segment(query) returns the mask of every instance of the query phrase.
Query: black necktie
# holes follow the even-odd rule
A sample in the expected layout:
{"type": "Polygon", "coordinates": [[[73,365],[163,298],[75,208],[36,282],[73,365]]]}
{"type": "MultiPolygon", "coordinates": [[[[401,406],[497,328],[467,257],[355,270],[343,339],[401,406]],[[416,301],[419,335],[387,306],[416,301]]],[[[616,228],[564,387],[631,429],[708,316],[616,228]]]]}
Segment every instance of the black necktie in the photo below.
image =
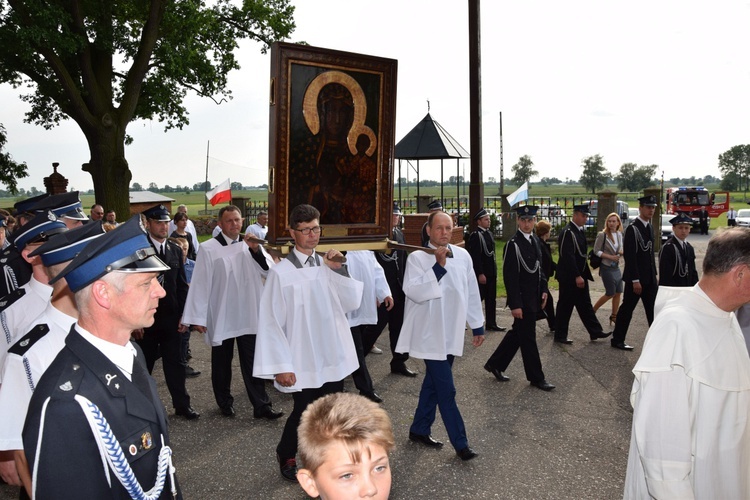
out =
{"type": "Polygon", "coordinates": [[[140,391],[150,399],[152,398],[151,394],[150,385],[148,381],[148,375],[139,360],[134,355],[132,375],[132,382],[138,387],[140,391]]]}
{"type": "Polygon", "coordinates": [[[165,251],[164,246],[166,246],[162,243],[160,246],[159,251],[159,256],[161,260],[164,260],[165,256],[165,251]]]}

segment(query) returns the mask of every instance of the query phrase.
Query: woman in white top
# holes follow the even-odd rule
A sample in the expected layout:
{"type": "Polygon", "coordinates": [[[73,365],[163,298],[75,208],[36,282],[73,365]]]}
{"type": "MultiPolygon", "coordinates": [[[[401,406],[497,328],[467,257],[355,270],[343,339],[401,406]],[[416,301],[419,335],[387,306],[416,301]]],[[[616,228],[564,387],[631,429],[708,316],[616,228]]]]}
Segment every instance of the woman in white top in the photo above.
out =
{"type": "Polygon", "coordinates": [[[595,312],[608,301],[612,298],[612,313],[610,317],[610,325],[615,322],[623,289],[622,275],[619,267],[619,263],[623,252],[623,237],[621,219],[616,213],[610,213],[607,217],[604,229],[597,236],[594,246],[594,253],[603,259],[599,269],[599,274],[605,287],[605,294],[600,297],[593,307],[595,312]]]}

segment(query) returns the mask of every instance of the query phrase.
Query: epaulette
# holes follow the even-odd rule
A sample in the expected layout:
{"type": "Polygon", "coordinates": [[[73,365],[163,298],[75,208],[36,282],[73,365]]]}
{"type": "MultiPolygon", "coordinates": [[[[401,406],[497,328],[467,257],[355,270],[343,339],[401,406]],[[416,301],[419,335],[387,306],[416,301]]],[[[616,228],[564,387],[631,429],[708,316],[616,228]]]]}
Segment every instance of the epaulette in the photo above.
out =
{"type": "Polygon", "coordinates": [[[8,352],[14,354],[21,356],[24,356],[29,349],[39,340],[47,334],[50,330],[47,324],[38,324],[30,331],[22,337],[14,344],[9,348],[8,352]]]}
{"type": "Polygon", "coordinates": [[[77,393],[82,380],[84,371],[81,366],[79,361],[76,360],[63,369],[57,381],[57,384],[52,394],[53,399],[72,399],[77,393]]]}
{"type": "Polygon", "coordinates": [[[19,288],[4,296],[0,301],[0,313],[6,309],[11,305],[24,296],[26,292],[26,288],[19,288]]]}

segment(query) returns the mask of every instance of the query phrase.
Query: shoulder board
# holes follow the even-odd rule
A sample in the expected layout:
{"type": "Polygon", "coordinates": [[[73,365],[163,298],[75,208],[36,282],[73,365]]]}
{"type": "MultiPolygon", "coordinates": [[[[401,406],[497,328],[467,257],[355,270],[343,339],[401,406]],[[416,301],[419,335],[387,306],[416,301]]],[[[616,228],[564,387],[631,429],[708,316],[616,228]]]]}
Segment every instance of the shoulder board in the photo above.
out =
{"type": "Polygon", "coordinates": [[[69,365],[63,368],[57,381],[54,390],[51,395],[56,399],[72,399],[77,393],[82,380],[84,371],[81,366],[79,361],[75,360],[69,365]]]}
{"type": "Polygon", "coordinates": [[[21,356],[23,356],[35,343],[47,334],[50,330],[47,324],[40,324],[35,326],[32,330],[18,340],[14,345],[9,348],[8,352],[21,356]]]}
{"type": "Polygon", "coordinates": [[[7,309],[11,305],[24,296],[26,292],[26,288],[19,288],[4,296],[0,301],[0,311],[7,309]]]}

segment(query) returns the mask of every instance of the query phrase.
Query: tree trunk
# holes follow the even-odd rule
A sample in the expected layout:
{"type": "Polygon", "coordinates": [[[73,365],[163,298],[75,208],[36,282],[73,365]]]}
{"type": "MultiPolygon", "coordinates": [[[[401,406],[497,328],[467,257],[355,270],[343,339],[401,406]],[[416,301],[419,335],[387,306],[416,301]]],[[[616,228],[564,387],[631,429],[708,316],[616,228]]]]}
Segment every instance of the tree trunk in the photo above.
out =
{"type": "Polygon", "coordinates": [[[105,211],[115,210],[118,221],[123,222],[130,218],[129,188],[132,177],[124,151],[125,131],[112,126],[99,128],[86,134],[91,156],[90,162],[82,164],[82,170],[89,172],[93,180],[96,202],[104,207],[105,211]]]}

